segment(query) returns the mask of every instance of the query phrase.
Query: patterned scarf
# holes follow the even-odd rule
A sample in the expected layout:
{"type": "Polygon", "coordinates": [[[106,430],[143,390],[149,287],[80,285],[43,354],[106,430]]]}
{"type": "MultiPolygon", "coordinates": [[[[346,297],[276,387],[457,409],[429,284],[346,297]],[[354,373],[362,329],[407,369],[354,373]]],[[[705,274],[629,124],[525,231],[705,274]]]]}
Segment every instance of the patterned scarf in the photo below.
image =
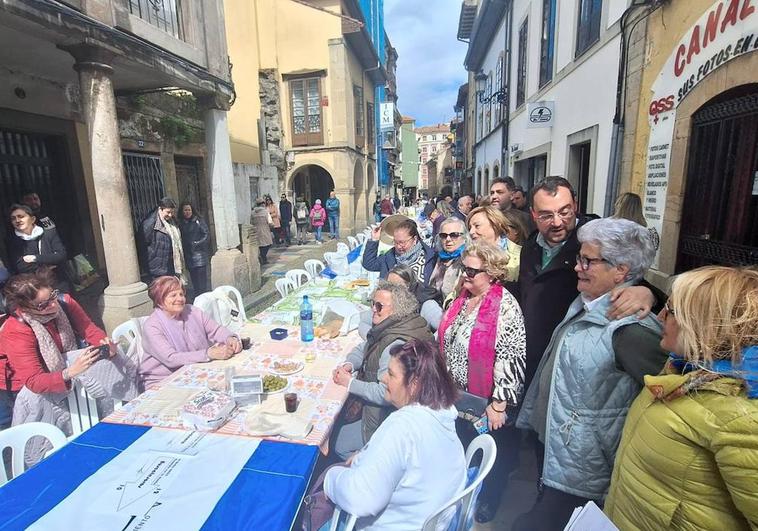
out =
{"type": "Polygon", "coordinates": [[[78,349],[75,333],[67,316],[59,304],[56,314],[42,316],[25,313],[21,313],[21,317],[32,329],[37,341],[39,350],[49,373],[61,371],[67,366],[64,356],[53,338],[44,325],[55,320],[55,325],[59,333],[64,353],[78,349]]]}
{"type": "Polygon", "coordinates": [[[181,234],[178,227],[170,221],[164,220],[163,222],[164,226],[172,241],[172,249],[174,272],[184,280],[186,280],[184,262],[184,256],[182,250],[181,234]]]}
{"type": "Polygon", "coordinates": [[[424,282],[425,252],[423,245],[420,240],[409,250],[401,255],[395,253],[396,261],[398,264],[406,266],[410,268],[419,282],[424,282]]]}
{"type": "MultiPolygon", "coordinates": [[[[492,394],[494,382],[495,345],[497,330],[497,325],[503,293],[503,287],[497,283],[493,283],[480,305],[475,325],[470,336],[467,381],[467,391],[478,396],[489,398],[492,394]]],[[[463,289],[460,295],[453,303],[444,315],[438,331],[438,337],[440,344],[440,350],[444,352],[444,342],[445,332],[455,320],[467,301],[470,295],[468,291],[463,289]]]]}

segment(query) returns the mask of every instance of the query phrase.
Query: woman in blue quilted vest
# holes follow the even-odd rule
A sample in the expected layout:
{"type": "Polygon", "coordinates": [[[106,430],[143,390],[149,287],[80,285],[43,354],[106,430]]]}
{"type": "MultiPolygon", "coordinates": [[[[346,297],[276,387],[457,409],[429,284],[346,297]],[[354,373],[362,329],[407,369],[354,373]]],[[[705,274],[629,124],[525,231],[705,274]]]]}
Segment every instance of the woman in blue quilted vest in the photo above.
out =
{"type": "Polygon", "coordinates": [[[534,507],[516,520],[513,529],[533,531],[563,529],[575,508],[591,500],[601,505],[608,491],[614,460],[628,409],[642,387],[644,374],[659,374],[667,358],[659,345],[662,330],[660,322],[650,314],[641,320],[634,316],[613,320],[607,318],[611,289],[638,284],[652,263],[656,251],[647,228],[629,220],[607,218],[588,222],[579,229],[578,236],[581,248],[576,260],[579,296],[574,300],[563,320],[555,330],[527,393],[517,423],[517,427],[535,431],[543,452],[538,489],[540,494],[534,507]]]}

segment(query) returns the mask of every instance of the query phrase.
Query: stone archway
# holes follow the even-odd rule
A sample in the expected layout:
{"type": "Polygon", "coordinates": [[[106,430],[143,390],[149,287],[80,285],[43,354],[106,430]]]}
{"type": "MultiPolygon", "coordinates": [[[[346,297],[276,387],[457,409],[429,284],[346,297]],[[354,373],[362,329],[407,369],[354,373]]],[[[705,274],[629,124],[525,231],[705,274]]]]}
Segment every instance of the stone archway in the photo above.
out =
{"type": "Polygon", "coordinates": [[[329,196],[329,192],[335,189],[335,184],[331,174],[326,169],[319,165],[315,164],[309,164],[301,167],[294,171],[288,183],[288,188],[293,190],[293,194],[295,199],[302,197],[307,201],[309,205],[313,205],[316,199],[321,199],[323,204],[329,196]]]}

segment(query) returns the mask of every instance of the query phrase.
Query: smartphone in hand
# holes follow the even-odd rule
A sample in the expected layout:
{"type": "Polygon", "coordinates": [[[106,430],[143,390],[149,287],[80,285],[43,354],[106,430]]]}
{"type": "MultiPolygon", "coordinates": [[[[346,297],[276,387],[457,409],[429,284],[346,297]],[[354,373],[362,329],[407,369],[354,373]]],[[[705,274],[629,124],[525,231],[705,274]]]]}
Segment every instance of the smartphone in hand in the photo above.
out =
{"type": "Polygon", "coordinates": [[[101,345],[97,347],[97,349],[98,355],[97,360],[105,360],[110,359],[110,349],[109,345],[105,344],[106,345],[101,345]]]}
{"type": "Polygon", "coordinates": [[[489,430],[489,424],[488,419],[486,414],[480,418],[473,423],[474,428],[476,429],[477,433],[482,434],[486,434],[489,430]]]}

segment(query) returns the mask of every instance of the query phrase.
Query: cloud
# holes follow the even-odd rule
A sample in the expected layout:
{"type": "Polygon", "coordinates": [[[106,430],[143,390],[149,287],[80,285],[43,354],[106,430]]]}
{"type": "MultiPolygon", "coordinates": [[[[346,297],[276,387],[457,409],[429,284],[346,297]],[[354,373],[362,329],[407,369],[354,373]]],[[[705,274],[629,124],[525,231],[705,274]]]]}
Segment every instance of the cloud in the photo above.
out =
{"type": "Polygon", "coordinates": [[[385,29],[399,56],[397,73],[398,95],[398,107],[402,114],[416,118],[418,125],[426,125],[449,121],[454,115],[453,107],[457,99],[458,87],[467,81],[467,74],[463,65],[467,45],[456,39],[461,0],[385,0],[385,29]]]}

